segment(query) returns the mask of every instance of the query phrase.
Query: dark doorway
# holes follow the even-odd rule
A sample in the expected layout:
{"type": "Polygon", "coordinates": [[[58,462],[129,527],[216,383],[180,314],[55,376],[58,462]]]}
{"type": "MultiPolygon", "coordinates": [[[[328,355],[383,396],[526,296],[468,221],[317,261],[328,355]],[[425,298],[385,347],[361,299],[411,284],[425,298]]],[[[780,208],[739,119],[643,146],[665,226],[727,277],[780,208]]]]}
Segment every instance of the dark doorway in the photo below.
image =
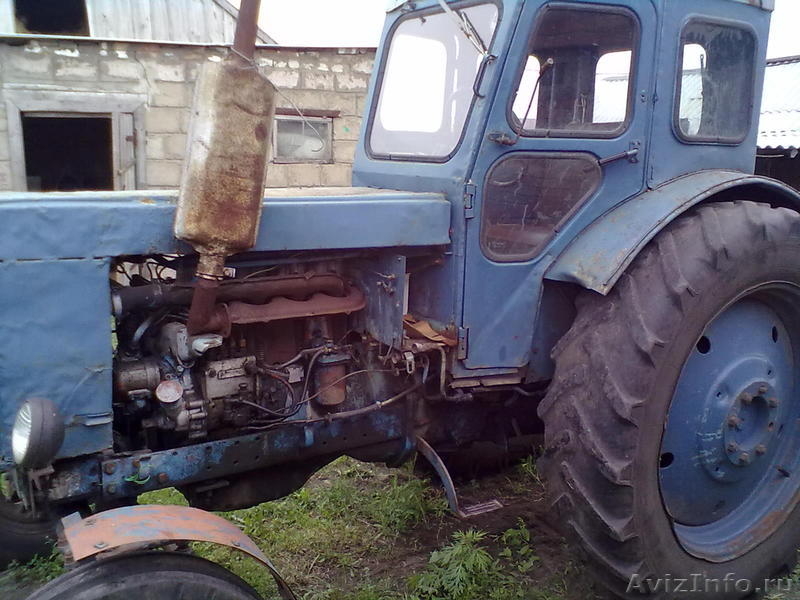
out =
{"type": "Polygon", "coordinates": [[[784,151],[771,151],[759,149],[759,152],[756,164],[756,174],[757,174],[777,179],[791,186],[800,191],[800,152],[795,148],[784,151]]]}
{"type": "Polygon", "coordinates": [[[56,34],[65,35],[88,36],[90,32],[85,4],[85,0],[14,0],[16,23],[16,32],[23,33],[56,34]]]}
{"type": "Polygon", "coordinates": [[[28,116],[24,115],[22,120],[27,182],[29,191],[114,190],[111,117],[78,117],[28,116]]]}

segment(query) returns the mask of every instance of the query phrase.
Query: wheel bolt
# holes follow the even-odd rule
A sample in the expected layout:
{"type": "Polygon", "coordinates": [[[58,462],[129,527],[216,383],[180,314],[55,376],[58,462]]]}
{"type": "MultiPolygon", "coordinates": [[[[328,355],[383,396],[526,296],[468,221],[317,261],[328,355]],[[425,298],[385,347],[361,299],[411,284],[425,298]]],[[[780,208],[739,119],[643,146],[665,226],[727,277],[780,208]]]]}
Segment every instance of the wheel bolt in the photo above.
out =
{"type": "Polygon", "coordinates": [[[761,385],[758,390],[759,395],[760,394],[764,394],[767,393],[768,389],[769,388],[765,385],[761,385]]]}
{"type": "Polygon", "coordinates": [[[752,395],[751,395],[747,393],[742,393],[739,398],[742,403],[746,405],[750,405],[752,402],[752,395]]]}
{"type": "Polygon", "coordinates": [[[738,460],[739,464],[745,465],[750,464],[751,460],[750,454],[746,452],[742,452],[738,457],[738,460]]]}
{"type": "Polygon", "coordinates": [[[727,419],[727,423],[730,428],[734,428],[738,427],[741,423],[741,419],[735,415],[730,415],[727,419]]]}
{"type": "Polygon", "coordinates": [[[766,453],[767,449],[765,445],[761,444],[760,444],[755,447],[755,451],[757,455],[763,455],[766,453]]]}
{"type": "Polygon", "coordinates": [[[769,407],[772,408],[777,408],[779,404],[779,403],[778,399],[773,397],[774,398],[769,398],[767,401],[769,407]]]}
{"type": "Polygon", "coordinates": [[[729,442],[727,446],[727,450],[729,453],[733,453],[737,451],[739,447],[737,443],[733,442],[729,442]]]}

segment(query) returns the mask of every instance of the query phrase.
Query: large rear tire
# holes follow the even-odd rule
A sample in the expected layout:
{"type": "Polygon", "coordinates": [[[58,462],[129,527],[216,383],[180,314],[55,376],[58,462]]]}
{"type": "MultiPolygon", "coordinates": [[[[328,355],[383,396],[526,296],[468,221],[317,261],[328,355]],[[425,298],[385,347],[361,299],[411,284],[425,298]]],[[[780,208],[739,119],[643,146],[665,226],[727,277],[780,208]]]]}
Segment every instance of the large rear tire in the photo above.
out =
{"type": "Polygon", "coordinates": [[[800,381],[800,215],[792,211],[749,202],[708,204],[676,220],[645,248],[607,297],[587,292],[579,298],[576,322],[554,350],[557,369],[550,389],[538,412],[545,423],[545,454],[541,462],[552,503],[560,515],[567,537],[579,548],[599,581],[618,596],[737,598],[765,589],[765,580],[791,571],[800,538],[800,381]]]}
{"type": "Polygon", "coordinates": [[[119,556],[111,559],[93,561],[65,574],[54,580],[30,596],[27,600],[129,600],[133,598],[144,600],[260,600],[260,596],[246,583],[231,572],[216,564],[194,556],[169,552],[151,552],[119,556]]]}

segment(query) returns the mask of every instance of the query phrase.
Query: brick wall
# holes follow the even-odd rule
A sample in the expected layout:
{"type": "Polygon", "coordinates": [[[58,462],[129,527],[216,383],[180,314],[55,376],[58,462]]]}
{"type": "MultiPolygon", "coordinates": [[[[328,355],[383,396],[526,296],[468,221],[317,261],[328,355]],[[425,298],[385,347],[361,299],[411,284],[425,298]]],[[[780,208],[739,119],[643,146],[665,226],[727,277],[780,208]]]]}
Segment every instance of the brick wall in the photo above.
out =
{"type": "MultiPolygon", "coordinates": [[[[143,99],[140,118],[145,140],[138,143],[138,152],[144,153],[139,162],[139,188],[173,188],[179,185],[194,85],[200,65],[207,60],[217,60],[225,55],[225,48],[128,43],[80,42],[35,39],[22,45],[0,44],[0,95],[5,97],[22,91],[42,99],[70,97],[64,93],[102,93],[110,98],[120,94],[143,99]]],[[[268,173],[268,186],[342,186],[350,184],[350,170],[359,133],[374,51],[360,49],[259,49],[256,59],[259,65],[281,91],[277,105],[284,108],[319,109],[339,112],[333,120],[333,164],[271,164],[268,173]]],[[[0,102],[0,189],[10,190],[16,188],[12,174],[12,152],[19,151],[19,143],[9,145],[9,125],[5,102],[0,102]]]]}

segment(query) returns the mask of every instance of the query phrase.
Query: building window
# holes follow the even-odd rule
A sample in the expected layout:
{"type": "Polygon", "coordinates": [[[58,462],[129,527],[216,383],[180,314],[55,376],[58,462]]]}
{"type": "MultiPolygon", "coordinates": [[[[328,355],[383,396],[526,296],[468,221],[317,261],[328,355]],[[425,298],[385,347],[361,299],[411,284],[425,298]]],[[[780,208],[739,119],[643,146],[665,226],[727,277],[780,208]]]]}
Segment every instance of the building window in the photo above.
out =
{"type": "Polygon", "coordinates": [[[114,181],[112,137],[112,118],[107,115],[66,114],[41,116],[37,113],[23,114],[22,122],[27,188],[31,191],[114,190],[114,181]]]}
{"type": "Polygon", "coordinates": [[[679,137],[689,142],[741,143],[749,133],[754,99],[754,81],[756,50],[756,39],[749,30],[725,24],[701,21],[693,21],[688,24],[682,35],[680,70],[677,84],[678,92],[675,115],[676,119],[675,128],[679,137]]]}
{"type": "Polygon", "coordinates": [[[85,0],[14,0],[14,7],[17,33],[86,36],[90,34],[85,0]]]}
{"type": "Polygon", "coordinates": [[[307,117],[278,115],[275,119],[273,161],[277,163],[304,163],[313,162],[328,163],[333,161],[332,140],[333,119],[328,117],[307,117]]]}
{"type": "Polygon", "coordinates": [[[14,190],[50,191],[82,189],[103,190],[130,190],[139,188],[144,171],[144,117],[146,96],[134,94],[50,91],[46,94],[33,90],[5,90],[4,95],[8,121],[11,170],[14,190]]]}

